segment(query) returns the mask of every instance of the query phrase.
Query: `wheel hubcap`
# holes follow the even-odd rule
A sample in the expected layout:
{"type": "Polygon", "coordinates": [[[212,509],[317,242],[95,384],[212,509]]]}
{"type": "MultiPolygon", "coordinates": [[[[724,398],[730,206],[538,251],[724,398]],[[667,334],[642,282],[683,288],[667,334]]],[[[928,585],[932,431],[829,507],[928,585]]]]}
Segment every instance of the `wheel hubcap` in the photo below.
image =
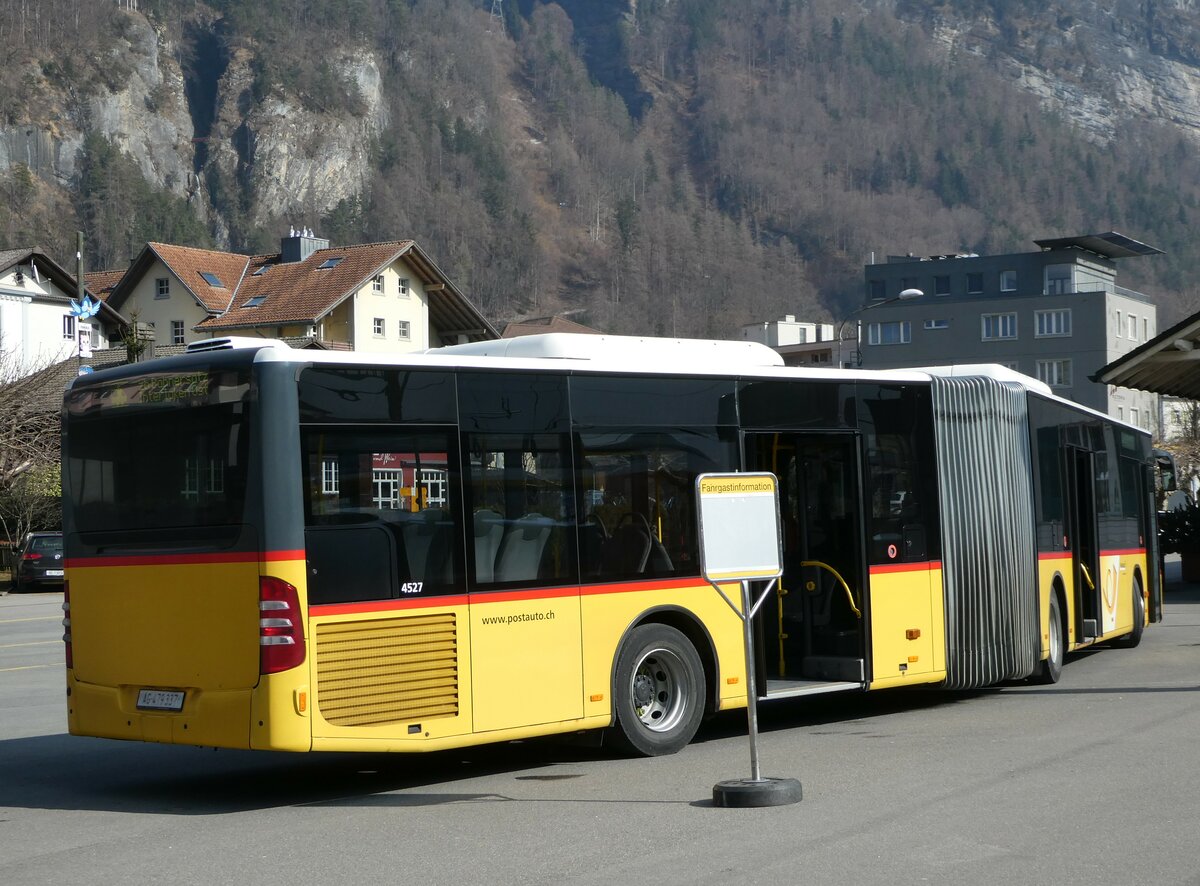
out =
{"type": "Polygon", "coordinates": [[[687,700],[689,696],[690,681],[681,659],[669,650],[658,649],[648,652],[638,663],[633,672],[630,689],[630,694],[637,719],[648,729],[657,732],[666,732],[678,725],[687,712],[687,700]]]}

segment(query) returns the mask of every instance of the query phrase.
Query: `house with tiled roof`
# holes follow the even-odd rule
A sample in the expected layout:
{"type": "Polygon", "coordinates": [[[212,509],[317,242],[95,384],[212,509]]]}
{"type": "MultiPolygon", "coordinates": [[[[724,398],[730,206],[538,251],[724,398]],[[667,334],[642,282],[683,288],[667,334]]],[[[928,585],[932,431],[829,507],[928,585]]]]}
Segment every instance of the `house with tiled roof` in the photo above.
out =
{"type": "Polygon", "coordinates": [[[35,247],[0,251],[0,350],[5,371],[24,373],[45,367],[94,348],[108,348],[110,335],[118,335],[124,321],[112,308],[102,305],[98,317],[81,320],[72,313],[71,304],[77,295],[76,277],[61,266],[42,250],[35,247]]]}
{"type": "Polygon", "coordinates": [[[404,351],[499,338],[497,331],[413,241],[405,240],[331,248],[327,240],[295,231],[282,240],[279,254],[249,256],[149,242],[122,278],[106,295],[109,306],[153,330],[155,346],[186,344],[201,339],[232,336],[275,338],[311,343],[315,347],[364,351],[404,351]]]}
{"type": "Polygon", "coordinates": [[[576,322],[563,315],[559,314],[550,316],[525,319],[508,323],[500,336],[505,339],[531,335],[553,333],[586,334],[601,334],[602,331],[576,322]]]}

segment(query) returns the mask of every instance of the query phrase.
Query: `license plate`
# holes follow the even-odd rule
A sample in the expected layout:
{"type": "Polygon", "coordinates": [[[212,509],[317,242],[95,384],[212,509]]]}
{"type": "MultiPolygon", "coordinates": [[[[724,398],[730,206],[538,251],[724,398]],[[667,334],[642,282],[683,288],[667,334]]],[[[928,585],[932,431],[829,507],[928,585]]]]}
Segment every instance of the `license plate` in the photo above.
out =
{"type": "Polygon", "coordinates": [[[182,711],[185,695],[184,691],[171,691],[144,689],[139,691],[136,707],[140,710],[172,711],[177,712],[182,711]]]}
{"type": "Polygon", "coordinates": [[[64,570],[47,570],[46,575],[49,577],[63,577],[64,573],[64,570]]]}

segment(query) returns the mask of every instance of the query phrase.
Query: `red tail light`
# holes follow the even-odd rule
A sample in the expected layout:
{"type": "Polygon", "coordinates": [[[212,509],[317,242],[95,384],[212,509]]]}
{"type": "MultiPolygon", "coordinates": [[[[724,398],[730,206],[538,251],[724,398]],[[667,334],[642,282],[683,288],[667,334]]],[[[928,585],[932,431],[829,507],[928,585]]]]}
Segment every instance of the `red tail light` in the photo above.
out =
{"type": "Polygon", "coordinates": [[[299,666],[305,661],[306,651],[297,589],[283,580],[269,576],[261,576],[260,581],[260,674],[273,674],[299,666]]]}
{"type": "Polygon", "coordinates": [[[32,552],[28,552],[23,554],[21,559],[24,561],[35,561],[41,559],[42,557],[41,553],[32,552]]]}
{"type": "Polygon", "coordinates": [[[64,616],[62,620],[62,625],[64,632],[62,637],[65,647],[65,664],[68,669],[73,668],[73,652],[71,626],[69,592],[69,583],[64,580],[64,601],[62,605],[64,616]]]}

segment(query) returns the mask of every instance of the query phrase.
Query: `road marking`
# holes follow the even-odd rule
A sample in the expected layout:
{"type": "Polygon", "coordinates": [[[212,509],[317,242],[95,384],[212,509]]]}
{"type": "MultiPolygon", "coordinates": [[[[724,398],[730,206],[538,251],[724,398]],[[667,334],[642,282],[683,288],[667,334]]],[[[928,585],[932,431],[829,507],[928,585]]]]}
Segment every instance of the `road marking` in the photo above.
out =
{"type": "Polygon", "coordinates": [[[49,617],[35,617],[0,620],[0,624],[5,624],[21,622],[44,621],[48,620],[53,621],[61,621],[62,616],[51,616],[49,617]]]}
{"type": "Polygon", "coordinates": [[[42,645],[56,645],[62,642],[61,640],[52,640],[50,641],[41,641],[24,643],[8,644],[0,644],[0,649],[15,648],[42,645]]]}
{"type": "Polygon", "coordinates": [[[35,665],[33,666],[24,666],[8,668],[0,668],[0,672],[21,671],[31,669],[38,669],[54,667],[61,667],[61,665],[35,665]]]}

